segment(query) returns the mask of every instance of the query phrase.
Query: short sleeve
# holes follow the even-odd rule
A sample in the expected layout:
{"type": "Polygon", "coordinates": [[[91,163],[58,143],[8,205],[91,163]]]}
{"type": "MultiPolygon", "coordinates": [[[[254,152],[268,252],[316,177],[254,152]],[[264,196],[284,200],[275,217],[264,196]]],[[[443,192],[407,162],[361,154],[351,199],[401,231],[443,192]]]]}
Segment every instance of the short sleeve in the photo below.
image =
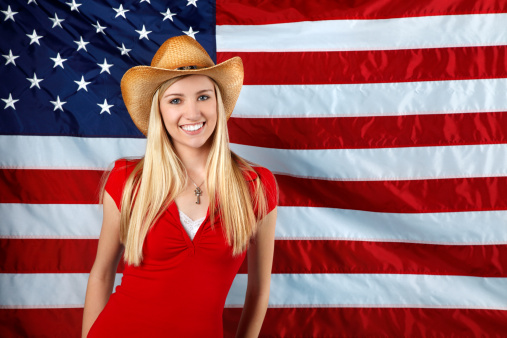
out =
{"type": "Polygon", "coordinates": [[[263,186],[267,200],[267,213],[271,212],[278,204],[278,192],[277,183],[275,178],[271,171],[266,168],[262,167],[253,167],[257,172],[263,186]]]}
{"type": "Polygon", "coordinates": [[[121,210],[121,200],[125,183],[128,177],[134,166],[130,165],[128,161],[124,159],[120,159],[115,162],[115,166],[111,171],[108,178],[105,186],[105,190],[113,199],[117,206],[118,210],[121,210]],[[131,170],[127,170],[131,168],[132,166],[131,170]]]}

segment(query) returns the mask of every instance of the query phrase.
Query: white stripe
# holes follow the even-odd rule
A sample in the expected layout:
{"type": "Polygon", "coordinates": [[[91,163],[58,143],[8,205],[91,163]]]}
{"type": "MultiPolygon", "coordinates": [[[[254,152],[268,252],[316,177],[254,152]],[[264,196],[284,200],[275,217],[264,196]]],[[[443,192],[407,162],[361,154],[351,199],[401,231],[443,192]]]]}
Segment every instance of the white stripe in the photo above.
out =
{"type": "Polygon", "coordinates": [[[403,49],[478,46],[501,45],[507,44],[507,31],[505,23],[507,19],[507,12],[497,14],[485,14],[430,16],[387,19],[365,20],[341,20],[309,21],[262,25],[222,25],[216,27],[217,52],[300,51],[330,51],[403,49]]]}
{"type": "Polygon", "coordinates": [[[2,135],[0,139],[0,167],[4,168],[45,169],[104,169],[111,165],[113,161],[122,157],[139,156],[145,153],[146,139],[118,138],[85,138],[61,136],[38,136],[2,135]]]}
{"type": "MultiPolygon", "coordinates": [[[[485,278],[461,276],[452,276],[381,274],[272,274],[269,306],[276,307],[322,306],[327,307],[353,306],[372,307],[424,307],[447,308],[507,309],[507,278],[485,278]]],[[[83,306],[84,302],[88,274],[0,274],[0,308],[58,307],[83,306]]],[[[241,274],[236,276],[226,301],[227,306],[234,307],[243,305],[248,275],[241,274]]],[[[116,285],[120,282],[121,274],[116,276],[116,285]]]]}
{"type": "Polygon", "coordinates": [[[382,148],[364,149],[342,149],[302,150],[263,148],[236,144],[231,144],[231,149],[239,155],[268,168],[273,172],[291,175],[297,177],[352,181],[379,180],[406,180],[440,178],[507,176],[507,144],[431,147],[382,148]]]}
{"type": "MultiPolygon", "coordinates": [[[[453,276],[381,274],[273,274],[271,278],[271,286],[269,303],[270,307],[303,307],[307,306],[328,307],[407,307],[496,309],[507,310],[507,278],[486,278],[462,276],[453,276]]],[[[230,307],[238,307],[243,305],[246,291],[247,275],[237,275],[234,281],[225,304],[230,307]]]]}
{"type": "Polygon", "coordinates": [[[0,237],[9,238],[50,238],[73,239],[98,239],[100,234],[102,218],[102,205],[56,204],[12,204],[6,203],[0,205],[0,215],[2,215],[2,225],[0,228],[0,237]]]}
{"type": "MultiPolygon", "coordinates": [[[[36,308],[59,307],[83,307],[88,279],[89,274],[82,273],[34,274],[15,274],[5,273],[0,275],[0,308],[36,308]]],[[[115,280],[115,285],[120,285],[122,274],[117,274],[115,280]]]]}
{"type": "MultiPolygon", "coordinates": [[[[334,149],[310,150],[273,149],[231,144],[231,149],[248,159],[277,172],[302,177],[335,180],[385,180],[488,176],[505,176],[507,172],[506,144],[433,147],[382,148],[364,149],[334,149]]],[[[135,140],[137,147],[127,148],[123,152],[118,150],[118,145],[129,139],[108,139],[108,143],[100,139],[90,138],[86,139],[68,138],[64,141],[59,137],[15,136],[0,136],[0,150],[4,156],[0,157],[0,167],[7,168],[103,169],[112,163],[113,159],[123,156],[142,155],[142,146],[145,140],[135,140]],[[84,155],[75,150],[81,144],[88,154],[84,155]],[[55,151],[55,144],[59,142],[58,151],[55,151]]]]}
{"type": "MultiPolygon", "coordinates": [[[[507,211],[456,212],[452,213],[425,213],[417,214],[383,213],[327,208],[305,207],[278,207],[278,215],[275,236],[277,240],[305,239],[310,240],[347,240],[393,242],[404,242],[434,244],[471,245],[507,244],[507,211]]],[[[0,213],[3,217],[0,238],[46,238],[69,239],[99,239],[102,216],[101,205],[74,205],[0,204],[0,213]]]]}
{"type": "Polygon", "coordinates": [[[464,80],[413,82],[355,84],[311,85],[248,85],[243,87],[233,114],[234,117],[265,117],[285,118],[308,117],[342,117],[365,116],[387,116],[425,114],[448,114],[474,112],[492,112],[507,111],[507,82],[506,78],[492,79],[464,80]]]}
{"type": "Polygon", "coordinates": [[[507,244],[507,211],[495,211],[411,214],[369,212],[365,211],[308,207],[278,207],[278,214],[275,235],[277,240],[306,239],[341,240],[376,241],[381,242],[403,242],[433,244],[460,245],[478,245],[507,244]]]}

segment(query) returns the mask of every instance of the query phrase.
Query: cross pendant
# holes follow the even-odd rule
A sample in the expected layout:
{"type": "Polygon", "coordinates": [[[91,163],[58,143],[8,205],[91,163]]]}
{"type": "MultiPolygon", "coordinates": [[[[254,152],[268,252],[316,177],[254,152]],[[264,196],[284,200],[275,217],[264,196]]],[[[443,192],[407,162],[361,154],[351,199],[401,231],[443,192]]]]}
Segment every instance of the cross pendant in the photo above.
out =
{"type": "Polygon", "coordinates": [[[200,196],[202,195],[202,191],[198,186],[194,191],[195,194],[197,198],[196,204],[200,204],[200,196]]]}

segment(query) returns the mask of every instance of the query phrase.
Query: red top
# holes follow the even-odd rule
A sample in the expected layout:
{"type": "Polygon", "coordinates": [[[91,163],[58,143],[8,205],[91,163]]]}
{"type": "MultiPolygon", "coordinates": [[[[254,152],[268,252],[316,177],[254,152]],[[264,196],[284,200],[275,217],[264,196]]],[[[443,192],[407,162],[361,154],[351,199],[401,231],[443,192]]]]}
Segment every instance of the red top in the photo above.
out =
{"type": "MultiPolygon", "coordinates": [[[[162,216],[148,232],[143,248],[143,260],[140,266],[136,267],[129,265],[125,266],[121,283],[112,295],[90,330],[88,337],[223,337],[222,314],[226,298],[234,278],[246,255],[246,251],[236,257],[232,257],[232,248],[227,243],[223,235],[219,215],[212,230],[209,220],[209,209],[206,217],[192,241],[181,224],[176,204],[172,202],[162,216]]],[[[125,181],[134,168],[136,161],[117,160],[105,188],[119,208],[125,181]]],[[[275,208],[277,201],[277,190],[274,176],[267,168],[255,167],[258,176],[247,178],[252,189],[255,179],[260,178],[266,192],[269,212],[275,208]]]]}

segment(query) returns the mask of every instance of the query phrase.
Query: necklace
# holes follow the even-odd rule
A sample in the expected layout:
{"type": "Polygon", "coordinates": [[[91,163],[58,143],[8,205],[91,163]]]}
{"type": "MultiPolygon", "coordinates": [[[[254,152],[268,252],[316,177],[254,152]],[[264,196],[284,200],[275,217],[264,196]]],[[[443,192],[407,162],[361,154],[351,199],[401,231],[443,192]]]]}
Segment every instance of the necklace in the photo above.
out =
{"type": "Polygon", "coordinates": [[[197,185],[190,176],[188,176],[196,188],[194,191],[195,196],[197,197],[196,204],[200,204],[200,197],[202,194],[202,190],[200,188],[204,182],[204,180],[198,187],[197,185]]]}

